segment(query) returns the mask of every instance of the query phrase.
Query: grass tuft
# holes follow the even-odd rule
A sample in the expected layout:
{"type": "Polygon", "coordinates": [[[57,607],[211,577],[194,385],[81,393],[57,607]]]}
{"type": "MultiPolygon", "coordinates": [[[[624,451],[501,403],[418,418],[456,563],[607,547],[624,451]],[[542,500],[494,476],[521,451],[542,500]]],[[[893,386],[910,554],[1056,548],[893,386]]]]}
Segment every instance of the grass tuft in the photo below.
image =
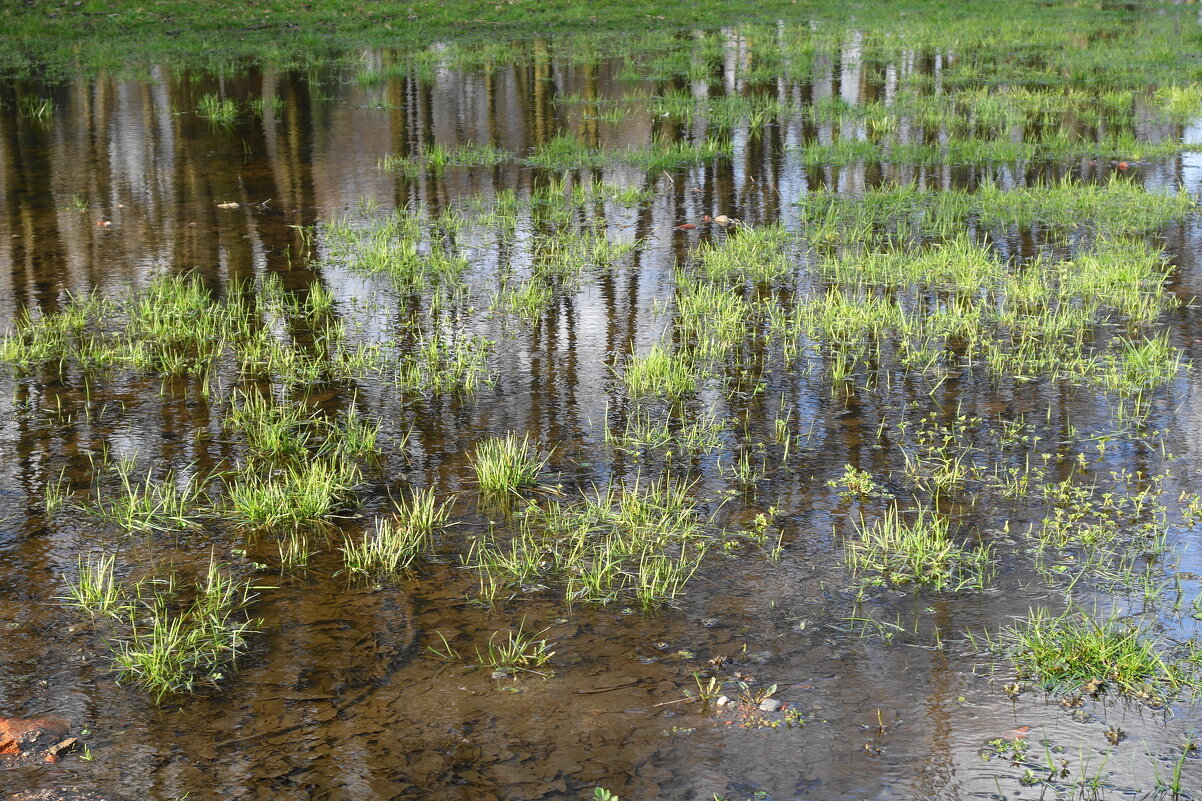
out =
{"type": "Polygon", "coordinates": [[[544,453],[531,443],[527,433],[520,441],[512,432],[503,437],[494,437],[479,443],[470,459],[482,496],[497,499],[518,494],[521,490],[538,486],[538,476],[550,457],[550,453],[544,453]]]}

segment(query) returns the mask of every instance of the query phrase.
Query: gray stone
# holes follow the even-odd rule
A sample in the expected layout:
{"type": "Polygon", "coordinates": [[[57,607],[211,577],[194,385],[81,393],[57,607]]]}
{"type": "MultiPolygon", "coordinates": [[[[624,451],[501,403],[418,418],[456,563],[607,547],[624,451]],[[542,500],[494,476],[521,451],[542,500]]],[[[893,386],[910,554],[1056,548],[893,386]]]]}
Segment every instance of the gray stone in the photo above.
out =
{"type": "Polygon", "coordinates": [[[782,701],[770,698],[761,702],[758,707],[760,711],[767,712],[776,712],[782,705],[782,701]]]}

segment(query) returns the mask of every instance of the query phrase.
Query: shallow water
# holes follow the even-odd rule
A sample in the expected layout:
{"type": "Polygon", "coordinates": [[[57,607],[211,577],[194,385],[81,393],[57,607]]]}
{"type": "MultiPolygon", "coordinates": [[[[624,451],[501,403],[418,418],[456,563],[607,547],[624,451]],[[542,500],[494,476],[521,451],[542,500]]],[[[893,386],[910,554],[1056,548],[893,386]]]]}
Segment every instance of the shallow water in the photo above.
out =
{"type": "MultiPolygon", "coordinates": [[[[618,376],[629,352],[643,353],[668,332],[676,269],[698,243],[736,235],[703,215],[803,230],[796,201],[818,187],[854,196],[884,181],[915,181],[932,188],[975,187],[988,176],[1008,188],[1063,174],[1102,182],[1118,169],[1096,159],[1017,166],[805,165],[799,146],[857,133],[787,113],[759,130],[733,125],[731,158],[659,172],[608,164],[595,177],[649,193],[639,202],[594,201],[572,209],[572,223],[637,246],[614,265],[557,294],[532,324],[488,308],[504,274],[523,274],[552,223],[525,208],[511,238],[467,228],[468,292],[441,307],[330,259],[329,225],[344,217],[360,228],[392,210],[423,206],[433,215],[512,188],[521,201],[559,176],[512,162],[409,176],[376,168],[381,157],[481,141],[523,156],[564,130],[613,149],[709,135],[704,118],[685,122],[638,109],[604,120],[570,99],[684,91],[699,97],[770,93],[803,106],[836,96],[852,106],[887,95],[908,72],[941,74],[938,53],[866,69],[855,42],[816,59],[808,76],[756,82],[740,76],[752,57],[750,40],[734,29],[721,35],[725,59],[701,79],[637,80],[620,58],[573,56],[571,41],[526,43],[487,67],[427,55],[423,69],[387,71],[397,54],[365,54],[370,79],[348,72],[177,75],[163,67],[150,79],[1,85],[0,318],[11,324],[24,307],[50,314],[87,292],[117,297],[159,274],[194,270],[219,294],[236,282],[277,275],[290,292],[320,280],[357,341],[392,343],[409,313],[458,337],[478,334],[496,342],[487,364],[495,381],[466,396],[401,393],[371,379],[311,387],[309,403],[330,411],[355,406],[381,424],[382,458],[366,466],[356,508],[315,540],[319,553],[309,571],[281,574],[275,540],[212,521],[196,532],[129,536],[83,512],[44,514],[45,488],[64,467],[77,505],[89,500],[99,454],[134,455],[142,469],[206,472],[240,457],[222,426],[230,378],[208,399],[195,381],[48,370],[0,377],[0,587],[0,715],[64,717],[81,731],[93,758],[0,773],[2,790],[81,785],[131,799],[519,799],[587,797],[600,785],[627,799],[919,799],[1093,797],[1074,783],[1100,776],[1098,797],[1147,797],[1172,770],[1186,736],[1202,723],[1197,707],[1184,701],[1159,709],[1103,696],[1070,709],[1035,689],[1009,698],[1014,668],[974,646],[965,633],[995,632],[1036,605],[1064,608],[1064,588],[1037,571],[1024,533],[1046,510],[1029,499],[1005,503],[985,490],[943,505],[959,526],[994,544],[997,576],[986,590],[867,589],[860,601],[842,549],[860,514],[880,515],[885,500],[844,501],[830,485],[848,463],[870,471],[900,499],[918,492],[904,480],[902,419],[980,417],[965,433],[982,463],[1020,464],[1027,450],[1003,451],[992,436],[1000,420],[1026,420],[1059,481],[1088,446],[1088,476],[1172,471],[1163,484],[1172,550],[1153,599],[1083,579],[1074,596],[1080,606],[1142,613],[1176,641],[1198,635],[1189,604],[1199,593],[1198,529],[1182,521],[1176,498],[1197,489],[1199,408],[1191,372],[1156,392],[1143,427],[1116,429],[1112,397],[1050,381],[1000,382],[953,371],[942,381],[911,377],[844,397],[822,375],[767,371],[762,389],[736,369],[686,399],[689,419],[708,411],[725,423],[718,449],[679,464],[653,453],[641,459],[607,448],[604,433],[638,410],[618,376]],[[782,551],[743,542],[710,553],[680,599],[646,616],[628,603],[565,606],[561,586],[527,587],[491,609],[474,602],[477,578],[459,563],[471,539],[505,522],[477,502],[469,454],[481,438],[511,430],[554,448],[547,475],[564,493],[669,469],[692,480],[703,509],[734,531],[775,506],[770,532],[782,551]],[[115,552],[126,574],[154,565],[202,566],[211,555],[262,587],[252,610],[263,630],[216,690],[155,704],[141,689],[116,685],[103,634],[58,601],[82,554],[115,552]],[[410,485],[453,496],[454,526],[414,575],[393,581],[356,581],[343,570],[340,532],[359,533],[410,485]],[[440,632],[464,655],[518,623],[554,641],[553,675],[492,679],[488,670],[433,656],[440,632]],[[683,703],[696,671],[777,691],[807,722],[795,728],[740,728],[715,704],[683,703]],[[1021,785],[1022,767],[980,757],[987,742],[1027,725],[1034,763],[1069,762],[1058,785],[1021,785]],[[207,92],[240,100],[279,97],[277,110],[216,125],[193,112],[207,92]],[[20,95],[53,97],[54,111],[42,120],[15,113],[20,95]],[[730,466],[745,451],[765,473],[750,489],[740,486],[730,466]],[[787,457],[771,434],[783,414],[793,428],[787,457]],[[1111,725],[1127,732],[1116,747],[1102,733],[1111,725]],[[1118,431],[1103,451],[1090,437],[1118,431]]],[[[1202,289],[1197,215],[1159,233],[1174,266],[1170,290],[1187,301],[1202,289]]],[[[1202,154],[1188,152],[1141,163],[1119,177],[1155,190],[1202,187],[1202,154]]],[[[1196,304],[1184,304],[1166,319],[1170,340],[1188,359],[1202,340],[1196,304]]],[[[1017,230],[993,241],[1003,251],[1028,257],[1047,246],[1040,236],[1017,230]]],[[[1136,117],[1134,135],[1152,142],[1197,130],[1136,117]]],[[[1202,759],[1184,760],[1182,787],[1199,793],[1202,759]]],[[[789,254],[801,268],[811,256],[800,247],[789,254]]]]}

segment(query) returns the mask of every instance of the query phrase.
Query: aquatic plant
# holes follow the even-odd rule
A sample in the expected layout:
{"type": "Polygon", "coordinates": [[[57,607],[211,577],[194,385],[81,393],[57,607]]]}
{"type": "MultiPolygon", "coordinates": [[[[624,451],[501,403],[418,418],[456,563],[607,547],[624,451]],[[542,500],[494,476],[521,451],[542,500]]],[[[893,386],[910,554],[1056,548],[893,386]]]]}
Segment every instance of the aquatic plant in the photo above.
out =
{"type": "Polygon", "coordinates": [[[387,155],[380,159],[377,166],[381,171],[398,171],[410,177],[415,177],[424,173],[439,174],[449,167],[469,167],[492,166],[502,163],[512,158],[511,154],[488,143],[482,144],[467,142],[448,148],[438,144],[429,145],[419,154],[412,156],[387,155]]]}
{"type": "Polygon", "coordinates": [[[495,632],[490,636],[484,652],[476,648],[476,665],[493,668],[495,675],[511,675],[519,673],[532,673],[546,676],[547,672],[538,669],[545,667],[555,653],[553,646],[547,638],[538,639],[549,629],[526,633],[523,620],[516,631],[512,629],[505,631],[503,639],[498,639],[502,632],[495,632]]]}
{"type": "Polygon", "coordinates": [[[227,427],[243,434],[248,448],[253,455],[268,458],[297,457],[308,452],[311,436],[310,428],[316,419],[299,404],[275,403],[271,398],[260,393],[237,395],[231,409],[224,422],[227,427]]]}
{"type": "Polygon", "coordinates": [[[236,101],[230,98],[221,98],[217,94],[207,93],[200,98],[197,107],[197,114],[213,123],[230,124],[238,118],[238,107],[236,101]]]}
{"type": "Polygon", "coordinates": [[[911,521],[904,520],[899,510],[892,506],[882,518],[870,524],[861,521],[856,528],[856,538],[847,540],[846,549],[848,564],[853,573],[870,582],[900,586],[915,584],[938,590],[957,590],[982,587],[993,573],[989,547],[983,544],[973,548],[961,547],[951,540],[947,518],[921,508],[911,521]]]}
{"type": "Polygon", "coordinates": [[[174,471],[169,471],[159,480],[155,480],[149,470],[141,480],[135,480],[136,461],[131,457],[118,460],[111,468],[111,474],[116,475],[119,485],[110,495],[100,483],[95,488],[95,502],[86,508],[100,518],[129,532],[167,531],[194,528],[198,526],[197,515],[206,504],[207,495],[204,481],[193,475],[181,479],[174,471]]]}
{"type": "Polygon", "coordinates": [[[316,458],[263,473],[247,472],[225,476],[227,502],[224,515],[235,524],[258,530],[285,530],[324,525],[335,515],[360,477],[360,470],[355,464],[341,458],[316,458]]]}
{"type": "Polygon", "coordinates": [[[1056,617],[1041,607],[1035,610],[1026,618],[1003,632],[1003,644],[1019,675],[1035,679],[1050,692],[1102,692],[1109,688],[1121,694],[1153,702],[1160,702],[1179,691],[1189,681],[1187,669],[1164,656],[1156,636],[1147,628],[1114,615],[1100,619],[1077,610],[1070,610],[1056,617]]]}
{"type": "Polygon", "coordinates": [[[390,518],[377,519],[373,531],[366,534],[357,543],[349,539],[342,549],[347,567],[351,572],[373,575],[394,575],[409,569],[423,551],[428,549],[435,533],[447,525],[452,498],[438,505],[435,490],[427,488],[415,491],[408,499],[402,499],[396,503],[394,515],[390,518]]]}
{"type": "MultiPolygon", "coordinates": [[[[169,694],[194,691],[199,685],[216,683],[223,678],[223,670],[234,663],[245,650],[247,637],[255,632],[255,622],[245,616],[245,610],[255,599],[254,588],[249,581],[236,579],[211,560],[203,579],[195,585],[192,601],[180,607],[168,592],[153,592],[147,597],[139,597],[141,610],[131,613],[120,636],[109,641],[119,681],[137,684],[152,693],[160,701],[169,694]]],[[[154,584],[138,584],[139,593],[156,588],[154,584]]]]}
{"type": "Polygon", "coordinates": [[[103,616],[122,617],[126,612],[129,605],[122,588],[117,581],[115,575],[116,556],[112,554],[94,560],[85,560],[83,556],[79,556],[76,580],[68,583],[66,596],[62,600],[93,617],[103,616]]]}
{"type": "Polygon", "coordinates": [[[658,341],[642,356],[631,354],[622,377],[631,398],[658,397],[678,398],[695,390],[697,385],[696,374],[688,360],[678,353],[671,353],[658,341]]]}
{"type": "Polygon", "coordinates": [[[709,139],[693,142],[657,138],[648,145],[625,149],[593,147],[572,134],[559,134],[534,150],[525,160],[526,165],[552,170],[595,169],[611,163],[623,163],[654,172],[707,162],[730,155],[732,146],[728,141],[709,139]]]}
{"type": "Polygon", "coordinates": [[[525,489],[538,486],[538,476],[550,457],[549,453],[544,452],[531,442],[528,433],[520,441],[513,432],[501,437],[493,437],[479,442],[469,459],[483,497],[496,500],[514,495],[525,489]]]}

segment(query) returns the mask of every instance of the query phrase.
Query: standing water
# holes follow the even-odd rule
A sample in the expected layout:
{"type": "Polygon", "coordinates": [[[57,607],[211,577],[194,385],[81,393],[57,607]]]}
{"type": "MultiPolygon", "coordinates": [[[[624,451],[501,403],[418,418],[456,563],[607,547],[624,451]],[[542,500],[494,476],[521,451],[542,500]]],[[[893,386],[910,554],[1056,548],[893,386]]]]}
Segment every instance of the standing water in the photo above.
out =
{"type": "Polygon", "coordinates": [[[1070,71],[1093,52],[995,52],[986,37],[899,36],[785,23],[607,41],[572,39],[364,54],[356,68],[192,74],[161,66],[142,78],[0,83],[0,318],[0,470],[0,717],[64,719],[79,742],[58,761],[0,761],[0,790],[83,788],[116,799],[539,799],[619,796],[624,799],[1202,798],[1198,742],[1200,456],[1192,354],[1202,343],[1199,292],[1200,89],[1162,75],[1070,71]]]}

